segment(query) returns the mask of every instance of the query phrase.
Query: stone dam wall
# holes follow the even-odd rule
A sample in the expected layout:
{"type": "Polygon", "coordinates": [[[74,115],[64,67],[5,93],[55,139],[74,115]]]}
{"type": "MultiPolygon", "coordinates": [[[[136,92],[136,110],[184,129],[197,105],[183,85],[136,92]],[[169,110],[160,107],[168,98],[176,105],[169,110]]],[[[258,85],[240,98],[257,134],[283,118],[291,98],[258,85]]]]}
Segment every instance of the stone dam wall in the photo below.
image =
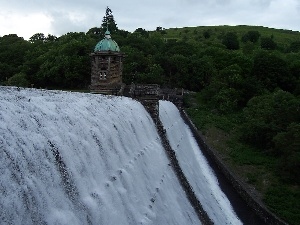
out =
{"type": "Polygon", "coordinates": [[[206,158],[212,163],[213,163],[215,168],[216,166],[220,171],[227,179],[236,191],[242,198],[255,214],[259,216],[263,220],[265,224],[272,225],[288,225],[284,221],[280,219],[274,214],[269,210],[267,209],[265,205],[253,196],[240,179],[237,178],[225,165],[216,153],[214,149],[210,148],[206,143],[203,136],[200,134],[195,126],[189,118],[184,110],[179,109],[181,116],[192,132],[198,144],[206,158]]]}
{"type": "Polygon", "coordinates": [[[200,202],[197,198],[193,190],[181,168],[177,159],[175,151],[171,148],[170,144],[167,137],[166,132],[160,120],[158,119],[156,123],[157,129],[162,141],[163,146],[170,161],[170,165],[174,170],[176,175],[192,206],[197,214],[198,217],[203,225],[209,225],[214,224],[210,219],[207,214],[205,210],[203,208],[200,202]]]}
{"type": "MultiPolygon", "coordinates": [[[[274,225],[286,225],[288,224],[279,218],[269,210],[266,207],[259,199],[255,197],[242,181],[242,180],[232,173],[222,161],[214,149],[208,146],[205,141],[203,136],[199,132],[186,113],[182,108],[183,98],[176,93],[162,92],[161,96],[158,95],[160,89],[156,86],[150,86],[149,90],[152,90],[151,95],[143,94],[138,97],[133,97],[141,102],[154,120],[163,143],[163,145],[170,160],[176,174],[191,203],[203,224],[212,224],[212,223],[207,214],[203,209],[199,201],[193,191],[191,186],[181,169],[177,160],[175,152],[171,147],[167,138],[165,131],[159,118],[159,105],[158,103],[159,99],[165,99],[174,103],[180,112],[182,118],[189,127],[204,155],[212,166],[220,175],[224,179],[230,183],[234,190],[242,199],[251,211],[251,214],[255,214],[259,219],[259,224],[274,225]],[[153,96],[153,89],[155,93],[153,96]]],[[[251,216],[244,216],[244,224],[257,224],[258,220],[256,219],[252,220],[251,216]]],[[[144,88],[141,86],[139,90],[144,88]]],[[[239,208],[239,205],[235,206],[239,208]]],[[[245,212],[241,213],[245,215],[245,212]]]]}

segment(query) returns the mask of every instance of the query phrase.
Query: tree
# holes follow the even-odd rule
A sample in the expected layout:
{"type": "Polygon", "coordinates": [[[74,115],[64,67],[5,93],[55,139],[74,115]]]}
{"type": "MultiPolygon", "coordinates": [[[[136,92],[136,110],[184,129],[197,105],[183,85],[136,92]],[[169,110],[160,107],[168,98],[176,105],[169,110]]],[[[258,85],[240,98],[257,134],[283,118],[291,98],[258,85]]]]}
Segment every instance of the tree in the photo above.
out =
{"type": "Polygon", "coordinates": [[[48,34],[48,36],[46,36],[42,33],[37,33],[33,35],[29,38],[29,42],[34,43],[38,43],[51,42],[56,41],[57,37],[51,34],[48,34]]]}
{"type": "Polygon", "coordinates": [[[189,59],[189,64],[188,66],[189,70],[188,74],[189,74],[188,88],[193,91],[199,91],[203,89],[205,87],[209,85],[212,78],[215,75],[216,71],[213,62],[212,58],[207,56],[200,58],[196,55],[192,55],[189,59]]]}
{"type": "Polygon", "coordinates": [[[106,9],[105,16],[103,18],[101,27],[103,32],[103,33],[107,30],[111,31],[112,32],[117,32],[118,28],[113,16],[112,11],[108,6],[106,9]]]}
{"type": "Polygon", "coordinates": [[[280,132],[272,139],[275,145],[276,152],[277,152],[283,156],[280,159],[280,166],[279,173],[284,180],[298,184],[300,183],[298,178],[300,177],[300,123],[292,123],[287,127],[286,131],[280,132]]]}
{"type": "Polygon", "coordinates": [[[38,33],[34,34],[32,37],[31,36],[29,40],[31,43],[44,42],[46,39],[45,35],[42,33],[38,33]]]}
{"type": "Polygon", "coordinates": [[[145,73],[145,71],[148,65],[147,66],[147,61],[142,51],[138,50],[138,49],[131,46],[124,46],[122,49],[122,50],[126,55],[126,63],[124,64],[123,75],[123,82],[127,83],[125,84],[130,84],[131,82],[135,82],[137,74],[141,73],[145,73]]]}
{"type": "Polygon", "coordinates": [[[289,49],[291,52],[300,52],[300,41],[295,41],[291,43],[289,49]]]}
{"type": "Polygon", "coordinates": [[[242,41],[245,42],[249,41],[253,43],[255,43],[259,40],[260,34],[258,31],[248,31],[247,33],[242,36],[242,41]]]}
{"type": "Polygon", "coordinates": [[[90,28],[87,33],[87,34],[92,35],[100,35],[101,33],[101,29],[97,27],[92,27],[94,28],[90,28]]]}
{"type": "Polygon", "coordinates": [[[250,42],[246,42],[243,46],[243,52],[246,56],[247,53],[249,55],[253,53],[256,47],[254,43],[250,42]]]}
{"type": "Polygon", "coordinates": [[[224,36],[222,42],[226,47],[227,49],[232,50],[238,50],[239,48],[239,43],[237,35],[235,32],[227,32],[224,36]]]}
{"type": "Polygon", "coordinates": [[[206,30],[203,32],[203,36],[205,39],[209,39],[211,35],[210,32],[211,34],[210,30],[206,30]]]}
{"type": "Polygon", "coordinates": [[[58,88],[85,88],[88,86],[90,79],[90,60],[88,55],[90,51],[93,41],[89,36],[82,32],[78,33],[69,33],[60,37],[56,43],[47,51],[42,54],[37,58],[42,59],[38,72],[33,77],[33,81],[36,86],[58,88]]]}
{"type": "Polygon", "coordinates": [[[189,81],[188,70],[189,72],[189,58],[184,56],[180,54],[176,54],[169,56],[165,56],[163,59],[162,67],[164,70],[166,83],[170,86],[181,87],[185,88],[188,86],[186,86],[189,81]]]}
{"type": "Polygon", "coordinates": [[[219,71],[219,73],[212,77],[209,85],[204,92],[205,100],[210,103],[211,106],[219,112],[224,113],[229,113],[235,111],[238,107],[240,102],[243,98],[242,94],[243,86],[242,86],[244,78],[242,76],[242,70],[237,64],[233,64],[219,71]]]}
{"type": "Polygon", "coordinates": [[[290,87],[289,91],[293,92],[296,96],[297,94],[296,92],[298,91],[298,96],[300,93],[300,60],[296,60],[292,61],[289,61],[289,71],[291,75],[291,82],[289,83],[290,87]]]}
{"type": "Polygon", "coordinates": [[[5,81],[15,73],[17,72],[17,68],[16,68],[9,63],[1,63],[0,61],[0,83],[4,83],[4,81],[5,81]]]}
{"type": "Polygon", "coordinates": [[[25,40],[21,37],[19,37],[15,34],[12,34],[8,35],[4,35],[4,36],[0,38],[0,82],[7,79],[17,73],[20,72],[20,68],[21,66],[24,62],[24,56],[31,46],[29,42],[25,40]]]}
{"type": "Polygon", "coordinates": [[[139,50],[140,51],[142,51],[144,55],[154,54],[156,51],[155,46],[153,46],[150,44],[150,40],[147,38],[141,38],[140,35],[130,34],[125,40],[125,45],[127,45],[135,48],[139,50]]]}
{"type": "Polygon", "coordinates": [[[94,28],[89,29],[87,33],[87,35],[88,35],[92,38],[96,40],[98,40],[102,38],[103,38],[103,34],[102,29],[97,27],[92,27],[94,28]]]}
{"type": "Polygon", "coordinates": [[[266,89],[272,92],[275,88],[279,87],[286,91],[290,91],[290,84],[293,80],[286,61],[279,53],[275,53],[266,51],[259,51],[254,57],[252,72],[253,76],[255,76],[260,83],[262,89],[266,89]]]}
{"type": "Polygon", "coordinates": [[[149,32],[142,28],[138,28],[133,32],[136,33],[137,33],[143,37],[148,38],[149,36],[149,32]]]}
{"type": "Polygon", "coordinates": [[[164,29],[160,26],[158,27],[156,27],[156,31],[162,31],[164,29]]]}
{"type": "Polygon", "coordinates": [[[29,86],[29,82],[26,77],[26,74],[22,73],[18,73],[14,75],[8,79],[7,84],[11,86],[23,87],[27,87],[29,86]]]}
{"type": "Polygon", "coordinates": [[[141,73],[137,74],[136,81],[138,83],[147,83],[154,84],[152,83],[158,84],[162,84],[163,82],[163,78],[162,73],[163,75],[163,70],[160,65],[156,64],[152,64],[151,66],[150,64],[148,68],[147,68],[145,73],[141,73]]]}
{"type": "Polygon", "coordinates": [[[261,47],[262,49],[271,50],[275,50],[277,46],[277,45],[273,39],[272,37],[265,37],[261,38],[261,47]]]}
{"type": "Polygon", "coordinates": [[[244,110],[244,123],[241,128],[241,136],[243,140],[252,145],[268,151],[274,154],[278,154],[278,152],[274,151],[274,144],[273,140],[276,135],[281,132],[285,132],[291,123],[300,123],[300,115],[298,112],[300,105],[300,100],[295,97],[291,93],[280,90],[276,91],[276,92],[255,97],[249,100],[247,106],[244,110]]]}
{"type": "Polygon", "coordinates": [[[51,43],[47,44],[48,43],[34,43],[36,44],[32,44],[31,48],[25,53],[24,58],[25,62],[23,64],[21,68],[21,71],[26,74],[28,79],[32,84],[39,85],[36,81],[36,76],[39,71],[41,68],[42,63],[44,62],[45,58],[41,57],[44,56],[49,50],[49,46],[51,46],[51,43]]]}
{"type": "Polygon", "coordinates": [[[170,55],[179,54],[187,57],[190,56],[191,52],[191,50],[195,50],[193,45],[189,43],[182,41],[168,41],[165,46],[164,51],[166,55],[170,55]]]}
{"type": "Polygon", "coordinates": [[[57,40],[57,37],[54,35],[48,34],[47,38],[46,36],[45,38],[45,42],[53,42],[57,40]]]}

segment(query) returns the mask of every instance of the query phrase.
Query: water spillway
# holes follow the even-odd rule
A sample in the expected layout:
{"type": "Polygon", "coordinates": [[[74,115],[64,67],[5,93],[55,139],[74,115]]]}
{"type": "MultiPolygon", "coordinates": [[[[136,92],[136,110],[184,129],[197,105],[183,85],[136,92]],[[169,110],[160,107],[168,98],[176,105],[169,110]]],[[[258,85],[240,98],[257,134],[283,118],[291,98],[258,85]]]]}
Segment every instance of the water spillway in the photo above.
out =
{"type": "MultiPolygon", "coordinates": [[[[152,119],[140,103],[129,98],[66,92],[0,87],[0,224],[201,224],[175,174],[166,155],[152,119]]],[[[241,224],[226,197],[220,189],[213,174],[206,165],[205,159],[197,155],[191,160],[191,153],[178,154],[178,159],[183,171],[189,180],[201,203],[211,219],[216,224],[241,224]]],[[[164,104],[161,111],[161,119],[167,131],[172,147],[177,151],[177,145],[194,145],[190,135],[184,137],[179,133],[170,133],[175,126],[170,118],[177,120],[171,105],[164,104]]],[[[181,131],[185,127],[176,127],[181,131]]]]}
{"type": "Polygon", "coordinates": [[[160,118],[166,131],[167,137],[170,143],[171,147],[174,151],[178,160],[180,167],[185,175],[200,203],[214,224],[242,224],[242,223],[234,211],[227,197],[220,188],[219,184],[214,172],[208,163],[206,159],[200,150],[199,147],[190,130],[183,120],[176,106],[172,103],[168,101],[159,101],[160,114],[160,118]]]}
{"type": "Polygon", "coordinates": [[[54,91],[0,87],[0,224],[95,224],[200,224],[196,215],[170,166],[151,118],[140,103],[128,98],[54,91]]]}

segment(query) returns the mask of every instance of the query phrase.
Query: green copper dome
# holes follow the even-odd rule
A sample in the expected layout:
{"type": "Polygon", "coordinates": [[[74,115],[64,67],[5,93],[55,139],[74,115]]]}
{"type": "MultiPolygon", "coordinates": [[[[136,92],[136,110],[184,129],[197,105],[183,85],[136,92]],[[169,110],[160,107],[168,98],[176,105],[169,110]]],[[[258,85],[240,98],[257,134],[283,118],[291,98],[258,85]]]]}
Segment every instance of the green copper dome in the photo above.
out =
{"type": "Polygon", "coordinates": [[[98,42],[94,49],[94,52],[103,51],[110,51],[119,52],[120,50],[119,46],[118,45],[115,41],[111,39],[110,33],[111,32],[107,31],[105,33],[105,38],[98,42]]]}

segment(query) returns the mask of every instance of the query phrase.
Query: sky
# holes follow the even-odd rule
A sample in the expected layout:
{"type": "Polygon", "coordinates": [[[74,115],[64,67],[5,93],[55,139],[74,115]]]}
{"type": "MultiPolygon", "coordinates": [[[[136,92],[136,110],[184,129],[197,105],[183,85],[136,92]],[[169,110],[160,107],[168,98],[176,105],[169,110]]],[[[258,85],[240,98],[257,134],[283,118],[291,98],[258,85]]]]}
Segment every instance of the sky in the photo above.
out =
{"type": "Polygon", "coordinates": [[[119,29],[126,30],[132,32],[139,27],[148,30],[154,30],[159,26],[165,28],[206,26],[215,25],[254,25],[289,30],[300,31],[300,0],[142,0],[129,0],[125,1],[117,0],[104,1],[94,0],[0,0],[0,36],[11,34],[15,34],[28,40],[33,35],[37,33],[51,34],[56,36],[60,36],[69,32],[87,32],[91,27],[100,27],[107,6],[113,11],[113,15],[119,29]]]}

